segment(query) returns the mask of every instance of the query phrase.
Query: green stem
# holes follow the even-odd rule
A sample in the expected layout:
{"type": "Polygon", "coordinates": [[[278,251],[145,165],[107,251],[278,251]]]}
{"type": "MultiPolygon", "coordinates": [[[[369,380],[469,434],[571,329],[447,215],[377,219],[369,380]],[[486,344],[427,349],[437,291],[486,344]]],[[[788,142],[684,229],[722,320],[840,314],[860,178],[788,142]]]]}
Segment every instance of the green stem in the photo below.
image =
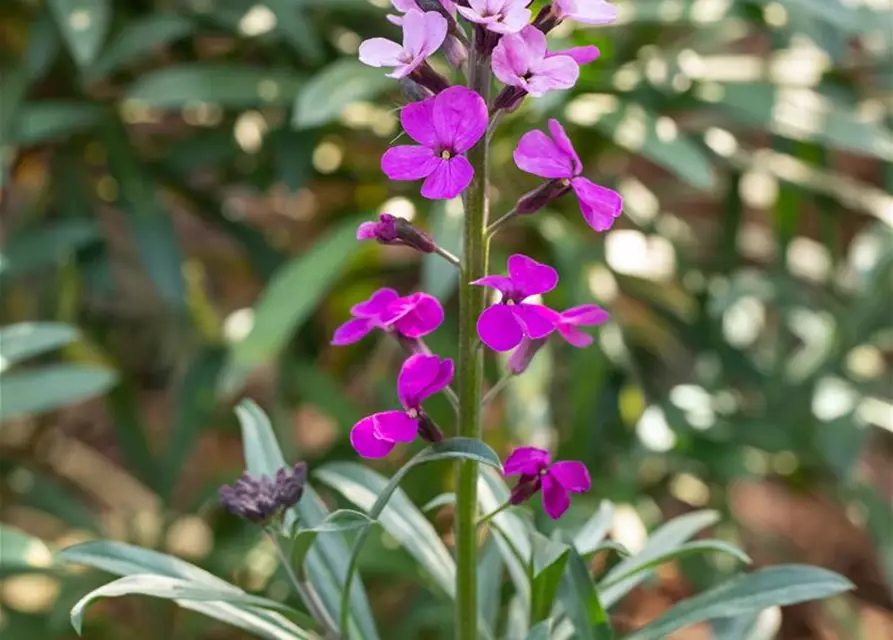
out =
{"type": "MultiPolygon", "coordinates": [[[[481,396],[483,377],[483,360],[481,351],[477,349],[476,321],[484,309],[484,288],[468,284],[486,275],[488,246],[486,233],[489,211],[489,144],[485,135],[468,153],[468,159],[474,169],[474,180],[465,193],[464,245],[459,296],[459,355],[458,359],[459,435],[479,439],[481,435],[481,396]]],[[[457,562],[456,593],[457,605],[455,623],[457,640],[478,640],[477,597],[477,501],[478,462],[460,461],[457,465],[457,523],[456,532],[457,562]]],[[[470,86],[488,102],[491,81],[489,58],[474,51],[470,63],[470,86]]]]}
{"type": "Polygon", "coordinates": [[[517,212],[515,208],[514,208],[499,218],[486,229],[487,237],[492,238],[501,228],[504,225],[514,218],[517,212]]]}
{"type": "Polygon", "coordinates": [[[480,517],[475,525],[479,527],[484,524],[503,511],[509,507],[512,506],[510,501],[507,501],[486,515],[480,517]]]}
{"type": "Polygon", "coordinates": [[[481,401],[482,407],[486,407],[508,384],[514,376],[510,373],[506,373],[494,386],[490,388],[481,401]]]}

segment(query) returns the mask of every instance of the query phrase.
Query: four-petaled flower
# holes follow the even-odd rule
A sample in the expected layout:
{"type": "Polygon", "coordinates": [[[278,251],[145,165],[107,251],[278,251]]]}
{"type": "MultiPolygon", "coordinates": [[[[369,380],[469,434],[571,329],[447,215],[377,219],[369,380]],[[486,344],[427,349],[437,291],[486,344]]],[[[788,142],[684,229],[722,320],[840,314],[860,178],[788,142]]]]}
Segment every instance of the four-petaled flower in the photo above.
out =
{"type": "Polygon", "coordinates": [[[406,12],[403,21],[403,46],[384,38],[374,38],[364,41],[359,48],[359,60],[365,64],[375,67],[394,67],[394,71],[386,75],[395,78],[403,78],[409,75],[442,45],[447,33],[447,20],[438,13],[413,10],[406,12]]]}
{"type": "Polygon", "coordinates": [[[468,0],[468,6],[457,6],[458,11],[468,20],[481,25],[488,30],[499,34],[514,33],[519,31],[530,22],[531,12],[527,7],[529,0],[468,0]]]}
{"type": "MultiPolygon", "coordinates": [[[[395,9],[403,14],[407,13],[412,10],[425,12],[425,10],[419,5],[418,0],[390,0],[395,9]]],[[[453,0],[438,0],[447,13],[453,17],[456,15],[456,8],[453,0]]],[[[398,25],[402,25],[404,16],[389,14],[385,18],[392,23],[398,25]]]]}
{"type": "Polygon", "coordinates": [[[525,301],[528,297],[549,292],[558,284],[558,274],[555,269],[518,253],[508,257],[508,276],[491,275],[472,282],[472,284],[495,288],[501,292],[501,300],[483,311],[477,322],[477,330],[481,341],[495,351],[507,351],[519,345],[524,337],[535,340],[543,338],[555,330],[559,314],[546,306],[525,301]]]}
{"type": "Polygon", "coordinates": [[[514,450],[504,463],[504,476],[521,475],[518,483],[512,490],[510,500],[513,505],[522,504],[542,489],[542,501],[544,509],[551,518],[557,520],[568,509],[570,502],[569,492],[584,493],[590,490],[591,480],[587,469],[583,463],[576,461],[560,461],[552,463],[549,452],[535,447],[521,447],[514,450]]]}
{"type": "Polygon", "coordinates": [[[352,307],[351,313],[354,317],[336,329],[331,344],[340,346],[357,342],[377,327],[411,339],[419,338],[434,331],[443,320],[444,314],[440,301],[428,294],[417,293],[402,297],[392,288],[380,288],[369,299],[352,307]]]}
{"type": "Polygon", "coordinates": [[[570,19],[581,23],[593,25],[605,25],[614,22],[617,18],[617,7],[604,0],[553,0],[552,11],[558,20],[570,19]]]}
{"type": "Polygon", "coordinates": [[[478,93],[461,86],[453,86],[428,99],[407,105],[401,110],[400,119],[407,134],[420,145],[395,146],[387,150],[381,160],[382,171],[390,178],[396,180],[416,180],[425,178],[420,195],[430,199],[451,199],[463,191],[473,179],[474,170],[463,154],[477,143],[486,130],[488,119],[487,105],[478,93]]]}
{"type": "Polygon", "coordinates": [[[573,56],[556,54],[550,56],[547,50],[546,36],[539,30],[529,24],[518,33],[504,35],[494,49],[492,56],[492,67],[494,75],[505,84],[522,89],[534,97],[539,97],[552,90],[572,88],[579,75],[579,65],[573,56]]]}
{"type": "Polygon", "coordinates": [[[412,442],[421,430],[427,440],[436,440],[440,438],[439,432],[423,411],[421,403],[427,398],[443,389],[452,381],[454,371],[453,360],[443,359],[435,355],[417,354],[408,358],[403,365],[398,377],[398,397],[404,410],[379,412],[364,418],[355,424],[350,435],[350,441],[355,450],[364,458],[381,458],[387,456],[398,443],[412,442]]]}
{"type": "Polygon", "coordinates": [[[522,136],[513,154],[516,165],[523,171],[570,186],[577,196],[584,219],[595,231],[605,231],[611,227],[615,218],[620,215],[622,208],[622,198],[618,193],[608,188],[600,186],[581,176],[582,164],[571,142],[560,123],[554,119],[550,119],[548,125],[552,138],[539,130],[529,131],[522,136]]]}
{"type": "Polygon", "coordinates": [[[227,511],[255,523],[263,523],[298,503],[303,493],[307,469],[306,464],[302,462],[291,468],[280,468],[273,478],[266,476],[254,477],[246,471],[232,486],[221,486],[218,493],[221,503],[227,511]]]}

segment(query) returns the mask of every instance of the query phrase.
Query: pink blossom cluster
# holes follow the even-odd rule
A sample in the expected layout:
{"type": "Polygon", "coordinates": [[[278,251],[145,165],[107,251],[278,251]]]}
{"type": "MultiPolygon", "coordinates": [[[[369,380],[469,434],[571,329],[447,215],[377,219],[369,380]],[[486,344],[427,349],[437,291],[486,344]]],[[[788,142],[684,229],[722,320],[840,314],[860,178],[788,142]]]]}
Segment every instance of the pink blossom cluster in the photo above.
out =
{"type": "MultiPolygon", "coordinates": [[[[606,25],[616,20],[616,8],[605,0],[551,0],[534,16],[527,0],[392,0],[395,13],[387,18],[402,31],[400,41],[374,37],[360,44],[359,59],[368,66],[390,68],[389,76],[400,80],[406,95],[414,99],[400,109],[400,120],[407,139],[389,148],[381,158],[382,172],[394,181],[421,181],[421,196],[435,201],[460,197],[476,179],[475,168],[466,155],[478,145],[486,144],[500,119],[520,108],[526,99],[572,88],[578,82],[581,67],[598,59],[601,52],[593,45],[550,51],[546,35],[565,19],[588,25],[606,25]],[[439,51],[456,77],[465,77],[469,58],[467,29],[474,31],[474,59],[486,61],[502,88],[492,101],[466,86],[454,84],[430,63],[439,51]]],[[[379,329],[397,338],[410,354],[401,369],[396,388],[401,408],[368,415],[353,427],[350,441],[361,457],[384,458],[400,443],[409,443],[418,436],[432,442],[443,437],[421,403],[436,393],[448,392],[454,373],[453,361],[431,353],[422,339],[437,329],[445,317],[439,300],[422,292],[402,296],[392,289],[381,289],[351,310],[353,317],[335,331],[332,344],[348,345],[379,329]]],[[[510,375],[522,375],[542,345],[555,333],[573,347],[587,347],[594,339],[582,329],[605,323],[609,314],[593,303],[559,311],[544,303],[543,296],[555,290],[560,277],[555,269],[520,253],[509,256],[505,275],[489,274],[469,284],[491,289],[496,297],[477,319],[477,332],[482,344],[496,352],[511,352],[507,365],[510,375]]],[[[519,138],[512,155],[517,169],[543,179],[539,186],[521,197],[506,218],[534,213],[566,194],[574,194],[585,222],[595,231],[608,231],[623,209],[620,194],[587,178],[582,161],[560,121],[550,118],[546,131],[533,128],[519,138]]],[[[541,491],[546,514],[557,520],[569,506],[569,494],[589,491],[591,478],[582,462],[553,462],[547,450],[520,446],[505,460],[504,473],[521,476],[511,495],[511,504],[520,504],[541,491]]],[[[374,239],[383,244],[398,244],[458,261],[437,246],[435,240],[406,221],[384,213],[378,221],[362,224],[357,239],[374,239]]]]}

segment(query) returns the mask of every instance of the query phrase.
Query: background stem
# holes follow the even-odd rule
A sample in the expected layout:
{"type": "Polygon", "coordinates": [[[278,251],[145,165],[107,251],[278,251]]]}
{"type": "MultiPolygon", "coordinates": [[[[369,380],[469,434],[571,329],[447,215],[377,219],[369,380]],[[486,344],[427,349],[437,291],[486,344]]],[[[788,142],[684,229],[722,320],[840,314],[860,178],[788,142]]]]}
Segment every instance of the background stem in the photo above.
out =
{"type": "MultiPolygon", "coordinates": [[[[474,169],[474,180],[465,194],[464,245],[460,286],[459,355],[458,359],[459,435],[475,438],[481,438],[481,394],[483,378],[483,354],[477,347],[476,322],[484,307],[484,289],[467,284],[486,275],[488,246],[486,233],[489,211],[489,145],[486,135],[468,153],[468,159],[474,169]]],[[[461,640],[475,640],[477,636],[477,493],[478,463],[469,461],[462,461],[457,464],[457,530],[456,639],[461,640]]],[[[470,61],[470,86],[485,99],[489,100],[490,77],[489,56],[482,55],[473,47],[474,52],[470,61]]]]}

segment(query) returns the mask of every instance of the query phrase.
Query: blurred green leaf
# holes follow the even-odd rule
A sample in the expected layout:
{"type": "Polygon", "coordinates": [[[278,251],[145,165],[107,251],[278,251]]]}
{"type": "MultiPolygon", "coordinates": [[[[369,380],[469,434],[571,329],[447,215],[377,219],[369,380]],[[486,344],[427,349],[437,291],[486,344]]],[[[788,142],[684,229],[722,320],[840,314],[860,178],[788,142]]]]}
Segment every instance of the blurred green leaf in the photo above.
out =
{"type": "Polygon", "coordinates": [[[319,31],[308,19],[308,13],[302,0],[266,0],[266,4],[276,16],[276,29],[298,54],[305,58],[308,62],[319,63],[323,57],[323,49],[319,31]]]}
{"type": "Polygon", "coordinates": [[[0,378],[0,421],[27,415],[35,415],[55,410],[69,404],[82,401],[105,393],[117,380],[116,373],[108,369],[91,365],[59,364],[31,370],[4,373],[0,378]]]}
{"type": "Polygon", "coordinates": [[[254,323],[250,333],[242,340],[232,346],[229,361],[221,383],[224,393],[232,393],[241,387],[248,374],[258,366],[275,360],[293,334],[307,319],[353,257],[352,250],[356,243],[356,221],[349,220],[340,224],[324,238],[318,241],[304,253],[292,259],[277,272],[255,304],[254,323]]]}
{"type": "Polygon", "coordinates": [[[703,529],[717,522],[719,518],[718,512],[705,510],[686,514],[669,521],[652,533],[643,549],[637,554],[622,561],[606,574],[602,581],[603,584],[614,584],[600,593],[602,603],[609,608],[650,575],[650,571],[645,571],[626,576],[631,570],[677,549],[680,545],[703,529]]]}
{"type": "Polygon", "coordinates": [[[456,501],[456,494],[452,492],[443,493],[436,496],[426,503],[421,509],[425,513],[435,510],[447,505],[454,505],[456,501]]]}
{"type": "Polygon", "coordinates": [[[552,626],[552,619],[543,621],[531,628],[527,636],[527,640],[549,640],[551,636],[552,626]]]}
{"type": "Polygon", "coordinates": [[[51,140],[62,139],[96,126],[108,112],[99,104],[69,100],[43,100],[38,102],[26,102],[20,109],[11,133],[13,143],[26,147],[44,143],[51,140]]]}
{"type": "Polygon", "coordinates": [[[79,335],[78,330],[72,326],[60,323],[46,322],[21,322],[0,328],[0,372],[19,362],[43,353],[55,350],[77,340],[79,335]]]}
{"type": "Polygon", "coordinates": [[[490,538],[483,545],[479,554],[477,573],[477,610],[482,626],[489,630],[496,630],[499,619],[504,572],[502,557],[494,540],[490,538]]]}
{"type": "Polygon", "coordinates": [[[771,606],[783,606],[832,596],[853,589],[852,583],[835,573],[821,568],[802,565],[784,565],[761,569],[752,573],[736,577],[716,587],[676,605],[653,622],[629,636],[625,640],[659,640],[679,629],[695,623],[716,618],[722,618],[757,612],[771,606]]]}
{"type": "Polygon", "coordinates": [[[313,76],[300,91],[296,99],[292,123],[295,128],[303,129],[324,125],[339,117],[344,108],[350,103],[374,97],[387,88],[393,86],[393,82],[380,69],[368,66],[356,60],[350,59],[342,59],[331,64],[313,76]]]}
{"type": "Polygon", "coordinates": [[[531,585],[531,610],[530,617],[531,623],[537,623],[546,619],[550,613],[563,576],[570,549],[567,545],[551,540],[535,531],[532,536],[532,547],[533,577],[531,585]]]}
{"type": "Polygon", "coordinates": [[[48,0],[48,5],[64,38],[73,58],[79,67],[85,67],[93,63],[103,44],[111,20],[112,8],[109,0],[48,0]]]}
{"type": "Polygon", "coordinates": [[[25,57],[26,66],[32,81],[40,79],[50,68],[58,56],[61,43],[57,29],[50,11],[44,9],[35,20],[31,23],[28,36],[28,47],[25,57]]]}
{"type": "Polygon", "coordinates": [[[56,264],[73,256],[76,252],[97,241],[101,238],[98,227],[93,220],[72,219],[49,222],[37,227],[24,230],[12,236],[14,241],[9,243],[0,256],[0,277],[17,277],[44,266],[56,264]]]}
{"type": "Polygon", "coordinates": [[[359,511],[348,509],[339,509],[328,515],[322,522],[311,529],[314,533],[324,533],[348,531],[363,528],[371,525],[376,522],[365,513],[359,511]]]}
{"type": "MultiPolygon", "coordinates": [[[[318,592],[329,615],[335,620],[339,619],[341,595],[348,571],[349,550],[342,536],[337,532],[320,538],[306,553],[306,572],[314,588],[318,592]]],[[[278,469],[285,467],[285,461],[268,418],[256,403],[244,399],[235,409],[241,425],[243,447],[247,469],[252,475],[273,477],[278,469]]],[[[308,483],[305,487],[303,496],[296,507],[285,514],[284,531],[293,531],[295,523],[298,519],[303,527],[312,528],[325,520],[330,513],[308,483]]],[[[378,636],[363,586],[351,582],[349,611],[352,625],[351,635],[358,631],[362,634],[358,637],[376,640],[378,636]]],[[[311,544],[315,540],[304,538],[311,544]]],[[[360,535],[370,530],[366,527],[360,535]]]]}
{"type": "MultiPolygon", "coordinates": [[[[494,536],[504,561],[512,578],[516,590],[525,606],[530,600],[530,585],[528,569],[532,553],[529,533],[522,519],[510,510],[503,510],[490,520],[490,526],[495,532],[494,536]]],[[[478,497],[482,512],[489,513],[509,501],[510,492],[503,479],[495,470],[482,469],[478,484],[478,497]]]]}
{"type": "MultiPolygon", "coordinates": [[[[19,113],[19,109],[26,96],[29,78],[26,67],[22,65],[13,66],[7,65],[0,68],[0,149],[6,147],[14,137],[13,133],[15,129],[16,118],[19,113]]],[[[0,187],[6,171],[6,167],[0,164],[0,187]]],[[[0,158],[5,161],[4,154],[0,158]]]]}
{"type": "Polygon", "coordinates": [[[613,540],[602,540],[590,553],[593,555],[597,554],[603,551],[613,551],[623,558],[627,558],[633,556],[630,550],[620,543],[613,540]]]}
{"type": "Polygon", "coordinates": [[[32,508],[40,510],[58,518],[73,528],[91,532],[99,535],[103,534],[103,528],[97,513],[93,511],[90,504],[75,490],[51,477],[35,471],[27,489],[22,494],[22,500],[32,508]]]}
{"type": "Polygon", "coordinates": [[[568,552],[567,568],[560,589],[559,598],[576,631],[575,638],[582,640],[613,640],[614,634],[609,618],[591,579],[586,563],[574,549],[569,547],[568,552]]]}
{"type": "Polygon", "coordinates": [[[614,509],[612,504],[606,500],[602,500],[598,509],[575,535],[573,545],[577,551],[582,557],[593,553],[609,531],[613,522],[614,509]]]}
{"type": "MultiPolygon", "coordinates": [[[[436,202],[431,208],[429,219],[431,227],[431,234],[439,246],[457,256],[461,256],[463,239],[464,214],[460,207],[448,207],[436,202]]],[[[422,290],[442,300],[448,299],[458,287],[459,275],[455,267],[437,253],[424,254],[422,259],[421,286],[422,290]]]]}
{"type": "Polygon", "coordinates": [[[177,14],[165,13],[154,13],[130,22],[118,32],[93,65],[84,70],[88,81],[94,81],[113,73],[145,56],[152,54],[158,48],[182,38],[193,32],[195,26],[192,20],[177,14]]]}
{"type": "Polygon", "coordinates": [[[269,599],[248,594],[230,585],[226,588],[191,582],[185,579],[151,574],[135,574],[123,577],[100,587],[87,594],[72,607],[70,614],[72,627],[80,634],[82,630],[83,618],[87,607],[97,599],[135,595],[142,595],[171,600],[178,603],[182,601],[202,603],[202,606],[218,612],[217,618],[234,624],[233,620],[228,620],[222,616],[229,612],[223,605],[231,605],[238,610],[239,627],[261,637],[273,640],[313,640],[319,636],[300,628],[283,617],[272,624],[269,616],[261,616],[254,613],[255,609],[293,612],[290,607],[269,599]]]}
{"type": "Polygon", "coordinates": [[[55,555],[43,541],[24,532],[17,528],[4,524],[0,524],[0,576],[6,576],[21,572],[26,572],[38,569],[42,570],[53,566],[55,562],[55,555]]]}
{"type": "Polygon", "coordinates": [[[194,63],[168,67],[150,72],[142,76],[128,91],[125,98],[152,107],[163,109],[181,108],[189,104],[204,102],[231,109],[290,104],[302,85],[302,78],[292,70],[239,65],[211,64],[194,63]]]}

